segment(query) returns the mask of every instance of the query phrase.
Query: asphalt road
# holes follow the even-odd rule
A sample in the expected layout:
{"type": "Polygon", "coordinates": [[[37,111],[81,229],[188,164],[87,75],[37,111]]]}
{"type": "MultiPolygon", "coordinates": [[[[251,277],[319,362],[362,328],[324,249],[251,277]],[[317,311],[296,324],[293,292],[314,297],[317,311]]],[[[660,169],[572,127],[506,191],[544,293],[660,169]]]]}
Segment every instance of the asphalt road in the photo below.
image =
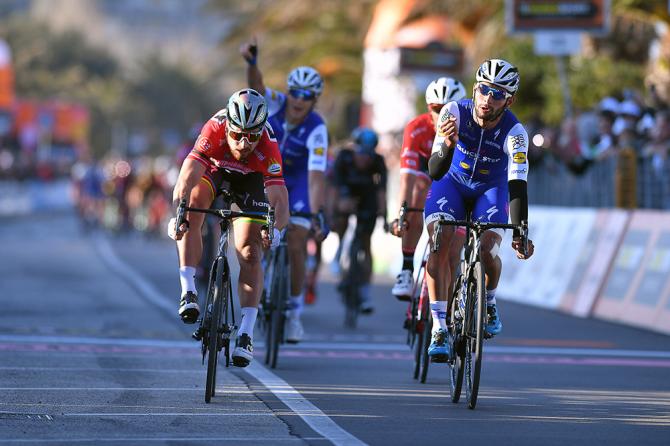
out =
{"type": "Polygon", "coordinates": [[[262,346],[257,332],[257,361],[248,369],[220,369],[217,395],[211,404],[204,404],[205,367],[201,365],[198,344],[189,340],[190,327],[183,326],[177,317],[178,280],[175,247],[169,241],[132,236],[82,235],[70,214],[1,220],[0,243],[0,444],[329,444],[380,444],[453,443],[480,445],[625,444],[670,445],[670,337],[590,319],[582,319],[502,301],[500,307],[505,332],[487,344],[477,410],[449,402],[447,367],[432,364],[425,385],[411,379],[412,360],[401,329],[404,307],[389,295],[389,283],[374,286],[375,312],[354,331],[343,329],[343,310],[330,280],[321,284],[317,303],[306,310],[304,320],[307,336],[304,343],[281,350],[278,368],[270,371],[261,365],[262,346]]]}

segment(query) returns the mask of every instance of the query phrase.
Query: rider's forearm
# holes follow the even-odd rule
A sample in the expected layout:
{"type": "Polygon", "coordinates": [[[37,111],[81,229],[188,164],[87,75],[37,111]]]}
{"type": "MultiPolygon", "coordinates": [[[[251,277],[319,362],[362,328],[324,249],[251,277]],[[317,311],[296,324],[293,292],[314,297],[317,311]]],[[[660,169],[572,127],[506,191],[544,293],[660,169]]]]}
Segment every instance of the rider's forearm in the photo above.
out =
{"type": "Polygon", "coordinates": [[[308,174],[308,183],[310,207],[312,213],[315,213],[324,208],[325,196],[325,176],[324,172],[316,170],[310,170],[308,174]]]}
{"type": "Polygon", "coordinates": [[[262,74],[257,65],[251,65],[247,64],[247,82],[249,87],[255,90],[261,94],[261,95],[265,95],[265,86],[264,86],[262,74]]]}
{"type": "MultiPolygon", "coordinates": [[[[527,182],[522,180],[513,180],[508,183],[510,202],[510,217],[512,224],[519,224],[523,221],[528,221],[528,205],[527,182]]],[[[515,230],[513,235],[517,236],[519,235],[517,230],[515,230]]]]}
{"type": "Polygon", "coordinates": [[[267,195],[269,204],[275,209],[275,226],[278,230],[282,230],[288,225],[289,217],[289,206],[288,193],[286,187],[282,185],[267,186],[267,195]]]}
{"type": "Polygon", "coordinates": [[[428,162],[428,172],[431,179],[438,181],[448,172],[453,155],[453,149],[447,148],[445,144],[442,144],[441,149],[432,153],[428,162]]]}
{"type": "Polygon", "coordinates": [[[406,172],[400,174],[399,198],[399,202],[401,205],[405,202],[410,206],[412,205],[412,196],[414,185],[416,180],[415,175],[406,172]]]}
{"type": "Polygon", "coordinates": [[[204,165],[199,162],[189,158],[186,158],[181,168],[173,193],[173,201],[175,205],[183,198],[188,199],[193,188],[197,185],[205,171],[204,165]]]}

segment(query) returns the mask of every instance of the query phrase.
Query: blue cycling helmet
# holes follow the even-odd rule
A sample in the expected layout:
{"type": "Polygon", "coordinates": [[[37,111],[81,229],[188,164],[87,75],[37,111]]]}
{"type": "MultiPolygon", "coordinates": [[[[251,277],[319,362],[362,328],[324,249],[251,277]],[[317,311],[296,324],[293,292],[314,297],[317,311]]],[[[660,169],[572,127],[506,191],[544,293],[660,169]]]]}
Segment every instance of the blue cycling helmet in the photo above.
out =
{"type": "Polygon", "coordinates": [[[351,138],[357,146],[357,151],[363,153],[371,155],[375,153],[375,149],[378,144],[378,138],[377,133],[373,130],[367,127],[358,127],[351,132],[351,138]]]}

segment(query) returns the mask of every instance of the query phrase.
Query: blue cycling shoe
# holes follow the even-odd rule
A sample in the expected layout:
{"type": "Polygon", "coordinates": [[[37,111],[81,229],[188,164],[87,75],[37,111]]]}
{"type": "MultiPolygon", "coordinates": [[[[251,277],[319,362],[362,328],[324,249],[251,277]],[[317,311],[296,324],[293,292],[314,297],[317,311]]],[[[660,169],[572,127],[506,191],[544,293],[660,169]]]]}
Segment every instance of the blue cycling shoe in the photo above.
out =
{"type": "Polygon", "coordinates": [[[499,317],[496,304],[487,305],[487,311],[488,319],[485,327],[486,331],[490,336],[494,336],[498,334],[502,331],[502,323],[499,317]]]}
{"type": "Polygon", "coordinates": [[[451,347],[449,343],[448,334],[446,330],[440,328],[435,332],[433,334],[431,343],[428,349],[428,354],[433,362],[438,363],[443,363],[448,362],[451,355],[451,347]]]}

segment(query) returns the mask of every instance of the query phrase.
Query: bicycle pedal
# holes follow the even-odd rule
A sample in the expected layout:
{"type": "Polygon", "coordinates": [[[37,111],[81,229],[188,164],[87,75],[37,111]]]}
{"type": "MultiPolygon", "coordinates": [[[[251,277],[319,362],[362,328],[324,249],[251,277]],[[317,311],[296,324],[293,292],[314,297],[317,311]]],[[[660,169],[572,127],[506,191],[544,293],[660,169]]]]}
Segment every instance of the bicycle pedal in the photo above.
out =
{"type": "Polygon", "coordinates": [[[203,330],[202,327],[199,327],[198,329],[193,332],[191,336],[194,340],[198,341],[202,340],[202,334],[203,330]]]}

